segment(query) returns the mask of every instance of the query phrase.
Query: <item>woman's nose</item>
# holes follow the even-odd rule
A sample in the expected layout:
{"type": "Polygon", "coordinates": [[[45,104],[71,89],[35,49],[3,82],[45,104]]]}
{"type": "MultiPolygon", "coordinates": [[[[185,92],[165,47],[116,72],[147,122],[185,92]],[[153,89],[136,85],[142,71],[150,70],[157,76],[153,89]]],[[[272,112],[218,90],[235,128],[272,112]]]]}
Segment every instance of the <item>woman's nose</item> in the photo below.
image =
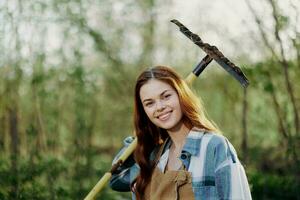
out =
{"type": "Polygon", "coordinates": [[[157,111],[161,111],[165,109],[166,107],[166,106],[162,101],[158,101],[156,107],[157,105],[157,111]]]}

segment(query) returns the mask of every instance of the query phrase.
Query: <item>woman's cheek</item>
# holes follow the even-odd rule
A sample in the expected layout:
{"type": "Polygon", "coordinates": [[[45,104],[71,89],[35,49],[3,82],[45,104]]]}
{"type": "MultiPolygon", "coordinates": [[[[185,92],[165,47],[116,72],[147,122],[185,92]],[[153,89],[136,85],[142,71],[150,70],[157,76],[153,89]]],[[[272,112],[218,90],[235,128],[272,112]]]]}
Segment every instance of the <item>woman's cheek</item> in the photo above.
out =
{"type": "Polygon", "coordinates": [[[148,117],[152,122],[153,120],[153,111],[149,108],[147,109],[145,109],[145,111],[148,117]]]}

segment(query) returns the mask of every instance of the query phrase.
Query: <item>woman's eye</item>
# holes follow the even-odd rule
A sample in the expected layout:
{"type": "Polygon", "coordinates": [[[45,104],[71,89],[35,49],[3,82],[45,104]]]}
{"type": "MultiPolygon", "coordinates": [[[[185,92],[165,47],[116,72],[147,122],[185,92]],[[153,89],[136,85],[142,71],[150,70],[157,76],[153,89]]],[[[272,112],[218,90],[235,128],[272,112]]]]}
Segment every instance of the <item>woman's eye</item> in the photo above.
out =
{"type": "Polygon", "coordinates": [[[150,103],[146,103],[145,106],[149,107],[149,106],[153,105],[153,102],[148,102],[150,103]]]}
{"type": "Polygon", "coordinates": [[[168,94],[164,96],[165,99],[169,98],[171,95],[172,94],[168,94]]]}

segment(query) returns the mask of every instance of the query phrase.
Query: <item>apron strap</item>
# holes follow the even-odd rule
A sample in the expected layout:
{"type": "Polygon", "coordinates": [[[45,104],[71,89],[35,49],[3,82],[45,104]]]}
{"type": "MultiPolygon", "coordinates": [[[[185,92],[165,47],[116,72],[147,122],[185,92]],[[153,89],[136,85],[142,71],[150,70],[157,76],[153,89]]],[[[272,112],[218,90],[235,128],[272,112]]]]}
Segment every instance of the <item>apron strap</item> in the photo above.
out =
{"type": "Polygon", "coordinates": [[[166,147],[168,142],[169,142],[170,138],[169,137],[163,142],[165,143],[161,144],[155,158],[154,163],[155,167],[157,165],[161,156],[165,150],[166,147]]]}

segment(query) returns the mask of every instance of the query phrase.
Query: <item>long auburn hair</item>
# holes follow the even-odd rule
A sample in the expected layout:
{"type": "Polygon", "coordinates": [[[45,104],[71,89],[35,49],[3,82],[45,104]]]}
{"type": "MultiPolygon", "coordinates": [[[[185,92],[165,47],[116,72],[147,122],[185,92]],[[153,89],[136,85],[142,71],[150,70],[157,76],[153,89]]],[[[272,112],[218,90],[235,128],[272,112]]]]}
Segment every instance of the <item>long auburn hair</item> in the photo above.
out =
{"type": "Polygon", "coordinates": [[[134,125],[135,131],[138,141],[137,147],[134,153],[136,162],[137,162],[140,168],[140,173],[136,180],[135,192],[138,200],[143,199],[145,188],[150,182],[152,173],[155,167],[155,163],[150,161],[150,155],[155,147],[168,138],[168,134],[166,130],[156,126],[149,119],[144,110],[140,97],[140,88],[151,79],[156,79],[165,82],[175,89],[179,97],[181,108],[183,114],[182,119],[184,124],[190,129],[194,127],[209,131],[220,132],[215,124],[206,117],[200,98],[195,95],[185,82],[175,71],[168,67],[164,66],[158,66],[145,70],[139,75],[135,86],[134,109],[134,125]]]}

